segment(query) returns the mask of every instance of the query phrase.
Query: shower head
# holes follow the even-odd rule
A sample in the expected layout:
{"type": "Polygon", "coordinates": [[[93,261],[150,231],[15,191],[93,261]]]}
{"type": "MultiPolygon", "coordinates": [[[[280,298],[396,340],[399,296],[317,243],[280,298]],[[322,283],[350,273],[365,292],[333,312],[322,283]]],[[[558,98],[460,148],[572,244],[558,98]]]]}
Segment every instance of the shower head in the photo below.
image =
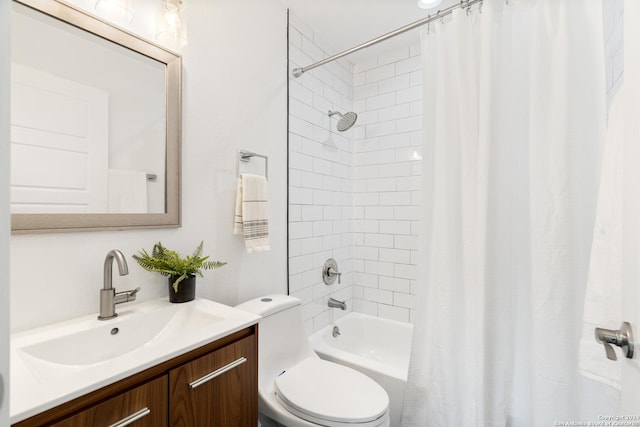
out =
{"type": "Polygon", "coordinates": [[[358,117],[356,113],[352,112],[348,112],[343,115],[339,112],[330,110],[328,113],[329,116],[337,115],[341,117],[337,125],[337,131],[343,132],[347,130],[352,127],[355,123],[358,117]]]}

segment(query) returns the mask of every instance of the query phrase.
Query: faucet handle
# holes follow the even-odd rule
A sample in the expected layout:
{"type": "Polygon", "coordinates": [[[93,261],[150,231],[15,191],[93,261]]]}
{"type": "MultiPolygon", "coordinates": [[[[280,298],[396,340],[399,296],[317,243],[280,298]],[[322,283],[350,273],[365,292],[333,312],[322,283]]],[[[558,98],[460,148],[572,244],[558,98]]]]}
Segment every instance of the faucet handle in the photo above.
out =
{"type": "Polygon", "coordinates": [[[139,287],[136,288],[132,290],[126,291],[123,293],[126,294],[126,302],[133,301],[135,301],[136,297],[136,294],[142,289],[139,287]]]}
{"type": "Polygon", "coordinates": [[[326,285],[330,285],[334,283],[337,276],[339,285],[341,282],[341,274],[338,270],[338,266],[336,261],[330,257],[325,263],[322,270],[322,276],[323,280],[326,285]]]}
{"type": "Polygon", "coordinates": [[[334,268],[330,267],[329,267],[327,271],[327,275],[331,277],[333,276],[337,276],[338,280],[338,284],[341,284],[341,273],[335,270],[334,268]]]}
{"type": "Polygon", "coordinates": [[[117,304],[134,301],[136,300],[136,294],[142,289],[139,287],[135,288],[137,289],[118,292],[113,296],[113,301],[114,305],[117,304]]]}

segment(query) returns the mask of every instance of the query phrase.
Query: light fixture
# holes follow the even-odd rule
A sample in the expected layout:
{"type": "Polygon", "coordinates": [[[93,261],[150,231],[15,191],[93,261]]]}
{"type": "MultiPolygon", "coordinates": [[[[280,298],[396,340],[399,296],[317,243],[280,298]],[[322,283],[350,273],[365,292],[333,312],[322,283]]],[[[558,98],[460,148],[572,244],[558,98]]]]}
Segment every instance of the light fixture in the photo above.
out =
{"type": "Polygon", "coordinates": [[[166,45],[175,48],[179,48],[184,46],[188,43],[186,16],[185,12],[186,8],[186,4],[184,0],[163,0],[157,16],[156,25],[156,39],[166,45]]]}
{"type": "Polygon", "coordinates": [[[418,0],[417,3],[418,7],[422,8],[423,9],[428,9],[433,8],[437,6],[441,3],[441,0],[418,0]]]}
{"type": "Polygon", "coordinates": [[[121,25],[128,24],[132,21],[135,15],[133,4],[133,0],[98,0],[95,5],[95,8],[98,14],[111,21],[121,25]]]}

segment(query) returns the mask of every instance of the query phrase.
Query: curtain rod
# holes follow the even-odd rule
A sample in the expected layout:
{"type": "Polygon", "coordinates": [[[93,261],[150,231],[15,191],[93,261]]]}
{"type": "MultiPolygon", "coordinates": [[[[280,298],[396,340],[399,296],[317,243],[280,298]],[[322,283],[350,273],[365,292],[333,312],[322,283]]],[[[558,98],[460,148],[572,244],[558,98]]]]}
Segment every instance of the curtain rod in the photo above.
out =
{"type": "Polygon", "coordinates": [[[343,57],[350,54],[369,47],[386,40],[431,22],[437,19],[441,19],[450,14],[456,9],[461,8],[467,8],[484,0],[461,0],[459,3],[439,11],[433,16],[430,14],[426,17],[397,29],[347,50],[331,56],[305,67],[295,68],[292,71],[292,75],[296,78],[300,77],[302,74],[315,68],[343,57]]]}

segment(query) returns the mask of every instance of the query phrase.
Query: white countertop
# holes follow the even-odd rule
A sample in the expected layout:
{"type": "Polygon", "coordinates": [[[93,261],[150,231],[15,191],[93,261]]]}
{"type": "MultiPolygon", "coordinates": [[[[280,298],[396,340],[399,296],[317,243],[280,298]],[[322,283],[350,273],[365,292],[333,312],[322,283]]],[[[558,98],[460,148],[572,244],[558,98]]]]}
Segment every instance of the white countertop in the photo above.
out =
{"type": "MultiPolygon", "coordinates": [[[[257,323],[261,317],[205,299],[197,299],[188,303],[170,304],[167,297],[139,304],[122,304],[117,307],[118,318],[102,321],[97,320],[97,314],[11,335],[10,363],[11,367],[10,390],[10,419],[12,424],[110,384],[257,323]],[[131,323],[139,317],[159,310],[174,310],[184,314],[191,309],[216,319],[209,323],[199,318],[199,322],[191,322],[190,315],[183,316],[183,322],[170,323],[152,339],[138,347],[121,355],[115,355],[107,360],[86,364],[63,364],[35,358],[24,349],[42,342],[95,328],[113,328],[131,323]],[[198,326],[186,328],[186,324],[198,326]]],[[[82,347],[69,352],[82,352],[82,347]]]]}

